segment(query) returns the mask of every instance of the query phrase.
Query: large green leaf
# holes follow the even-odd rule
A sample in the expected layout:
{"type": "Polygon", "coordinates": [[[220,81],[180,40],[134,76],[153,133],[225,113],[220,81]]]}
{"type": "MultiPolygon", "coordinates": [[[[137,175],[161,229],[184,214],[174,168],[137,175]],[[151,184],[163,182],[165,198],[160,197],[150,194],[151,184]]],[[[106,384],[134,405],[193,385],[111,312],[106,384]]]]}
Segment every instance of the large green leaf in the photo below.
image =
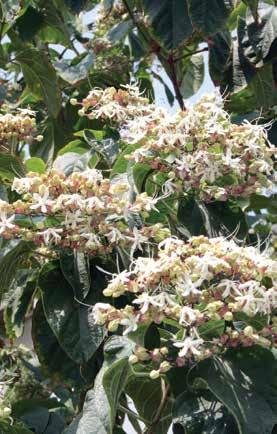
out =
{"type": "Polygon", "coordinates": [[[207,382],[209,388],[216,397],[219,400],[224,404],[233,415],[238,425],[241,434],[270,434],[274,426],[277,422],[277,365],[274,355],[268,350],[258,347],[244,348],[238,350],[230,350],[226,355],[221,358],[217,357],[205,361],[198,365],[197,374],[207,382]]]}
{"type": "Polygon", "coordinates": [[[192,27],[188,12],[187,0],[142,0],[142,4],[147,15],[148,15],[153,31],[153,35],[157,37],[162,45],[169,50],[176,48],[190,38],[193,30],[192,27]]]}
{"type": "Polygon", "coordinates": [[[192,21],[193,25],[201,34],[205,36],[209,36],[214,34],[221,30],[224,26],[232,9],[233,0],[188,0],[190,17],[192,21]]]}
{"type": "Polygon", "coordinates": [[[90,371],[89,375],[84,376],[84,368],[82,371],[82,376],[80,370],[80,366],[71,360],[61,347],[50,327],[45,317],[41,301],[39,301],[36,306],[35,310],[32,317],[32,337],[35,351],[41,364],[42,371],[46,376],[51,377],[62,382],[68,386],[73,386],[80,389],[92,381],[96,373],[95,367],[92,363],[90,366],[90,371]]]}
{"type": "Polygon", "coordinates": [[[178,427],[181,426],[184,428],[186,433],[193,434],[205,433],[206,434],[237,434],[238,432],[233,418],[220,403],[208,400],[203,397],[187,391],[177,397],[173,407],[173,417],[174,429],[178,432],[178,427]]]}
{"type": "Polygon", "coordinates": [[[131,353],[134,345],[126,338],[118,336],[113,336],[106,344],[104,349],[105,353],[105,362],[95,381],[94,388],[87,393],[82,413],[77,417],[65,432],[64,434],[112,434],[113,430],[114,420],[119,399],[125,385],[129,371],[127,358],[131,353]]]}
{"type": "Polygon", "coordinates": [[[44,308],[47,319],[60,344],[66,353],[77,363],[83,363],[88,361],[96,351],[101,343],[103,338],[103,329],[94,323],[92,314],[89,305],[93,305],[95,301],[95,295],[91,290],[91,296],[85,299],[85,303],[80,302],[74,295],[72,288],[64,277],[58,263],[48,263],[42,270],[39,280],[39,285],[42,291],[44,308]]]}
{"type": "MultiPolygon", "coordinates": [[[[151,423],[156,418],[157,410],[162,398],[162,390],[161,379],[153,380],[146,378],[136,377],[130,379],[126,387],[126,393],[131,397],[138,412],[138,414],[151,423]]],[[[167,434],[172,420],[172,402],[169,396],[163,409],[158,422],[155,426],[155,433],[163,434],[167,434]]]]}
{"type": "Polygon", "coordinates": [[[49,112],[49,114],[55,118],[57,117],[61,107],[61,95],[55,70],[50,61],[47,55],[44,51],[33,48],[24,48],[17,53],[16,60],[21,66],[26,84],[31,92],[36,96],[44,100],[49,112]]]}

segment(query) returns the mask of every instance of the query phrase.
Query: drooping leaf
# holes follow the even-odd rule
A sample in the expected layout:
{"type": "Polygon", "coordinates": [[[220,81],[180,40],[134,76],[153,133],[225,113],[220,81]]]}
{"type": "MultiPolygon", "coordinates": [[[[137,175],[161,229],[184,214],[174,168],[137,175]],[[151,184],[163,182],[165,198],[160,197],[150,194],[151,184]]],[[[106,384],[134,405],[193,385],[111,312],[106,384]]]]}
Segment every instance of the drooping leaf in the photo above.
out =
{"type": "Polygon", "coordinates": [[[209,388],[218,400],[222,402],[233,415],[239,428],[240,434],[250,433],[253,434],[270,434],[274,426],[277,422],[277,384],[276,380],[277,364],[274,355],[268,350],[258,347],[252,347],[233,350],[228,352],[225,356],[219,357],[205,361],[198,365],[197,370],[197,374],[207,382],[209,388]]]}
{"type": "Polygon", "coordinates": [[[132,27],[132,21],[130,20],[126,20],[128,21],[123,21],[117,24],[109,30],[108,35],[107,33],[107,38],[113,42],[117,42],[121,40],[125,37],[132,27]]]}
{"type": "Polygon", "coordinates": [[[233,3],[232,0],[188,0],[189,8],[189,14],[194,27],[204,36],[208,36],[212,35],[216,33],[222,29],[226,23],[230,13],[232,10],[233,3]]]}
{"type": "Polygon", "coordinates": [[[21,66],[26,84],[31,92],[36,96],[44,100],[50,114],[54,119],[58,116],[61,106],[61,95],[55,70],[49,60],[48,56],[44,51],[33,48],[24,48],[17,53],[16,60],[21,66]]]}
{"type": "Polygon", "coordinates": [[[169,2],[166,0],[143,0],[142,3],[145,12],[148,16],[153,30],[153,34],[167,50],[176,49],[178,46],[182,44],[191,37],[193,30],[188,12],[187,0],[172,0],[169,2]]]}
{"type": "MultiPolygon", "coordinates": [[[[131,397],[137,410],[138,414],[151,423],[154,419],[157,413],[157,409],[162,398],[162,388],[160,379],[154,380],[136,377],[130,379],[126,387],[126,394],[131,397]]],[[[170,399],[168,399],[162,411],[159,421],[155,426],[156,432],[160,434],[167,434],[172,420],[172,403],[170,399]]]]}
{"type": "Polygon", "coordinates": [[[64,351],[52,331],[45,317],[41,301],[39,301],[35,308],[32,319],[32,337],[35,351],[40,362],[42,371],[46,376],[60,381],[69,386],[77,388],[82,388],[92,381],[97,371],[94,372],[95,367],[91,365],[89,375],[84,376],[84,369],[80,374],[80,366],[73,361],[64,351]]]}
{"type": "Polygon", "coordinates": [[[270,52],[271,47],[277,36],[277,6],[270,5],[263,1],[259,1],[257,6],[253,5],[252,9],[247,11],[246,16],[247,36],[243,41],[245,48],[244,52],[251,62],[255,64],[259,63],[262,60],[266,59],[270,52]],[[254,52],[256,56],[248,56],[249,46],[251,46],[250,53],[254,52]],[[254,17],[253,14],[253,7],[254,9],[254,17]]]}
{"type": "Polygon", "coordinates": [[[59,76],[65,81],[73,85],[84,79],[88,76],[90,68],[92,67],[94,59],[93,53],[88,53],[81,59],[79,63],[72,64],[72,60],[65,59],[54,62],[54,66],[59,76]]]}
{"type": "Polygon", "coordinates": [[[204,62],[202,54],[196,54],[191,56],[189,61],[186,66],[184,74],[181,80],[180,90],[183,97],[188,98],[195,94],[200,88],[203,82],[204,78],[204,62]]]}
{"type": "Polygon", "coordinates": [[[106,344],[104,349],[105,353],[105,361],[103,366],[96,378],[93,389],[88,391],[82,412],[65,431],[64,434],[81,434],[85,433],[96,434],[113,434],[114,419],[116,410],[120,396],[128,376],[128,363],[127,359],[132,352],[133,346],[127,338],[117,336],[113,336],[106,344]]]}
{"type": "Polygon", "coordinates": [[[77,299],[83,301],[89,293],[91,282],[90,275],[89,260],[84,253],[75,251],[70,254],[64,253],[61,254],[60,262],[62,271],[65,278],[70,284],[72,287],[75,295],[77,299]]]}
{"type": "Polygon", "coordinates": [[[95,324],[93,318],[91,310],[87,305],[93,305],[97,296],[91,292],[91,297],[86,298],[83,305],[74,295],[72,288],[65,279],[57,263],[48,263],[42,270],[39,280],[39,286],[42,290],[44,310],[48,321],[61,346],[68,355],[77,363],[83,363],[88,361],[97,350],[103,339],[103,331],[102,327],[95,324]]]}
{"type": "Polygon", "coordinates": [[[212,79],[215,85],[221,84],[227,65],[231,55],[232,42],[230,33],[227,29],[223,31],[218,33],[213,36],[211,45],[209,47],[209,72],[212,79]]]}

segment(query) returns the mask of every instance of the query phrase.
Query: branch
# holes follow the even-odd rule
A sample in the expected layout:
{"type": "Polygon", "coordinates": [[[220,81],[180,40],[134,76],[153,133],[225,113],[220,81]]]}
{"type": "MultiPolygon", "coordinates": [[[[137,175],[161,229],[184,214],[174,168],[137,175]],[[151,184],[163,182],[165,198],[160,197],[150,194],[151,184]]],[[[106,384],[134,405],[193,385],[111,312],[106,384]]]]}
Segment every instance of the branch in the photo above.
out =
{"type": "Polygon", "coordinates": [[[172,55],[170,55],[167,60],[168,64],[169,64],[171,79],[174,87],[176,98],[178,102],[181,109],[181,110],[185,110],[184,100],[183,99],[179,86],[176,73],[175,62],[172,55]]]}

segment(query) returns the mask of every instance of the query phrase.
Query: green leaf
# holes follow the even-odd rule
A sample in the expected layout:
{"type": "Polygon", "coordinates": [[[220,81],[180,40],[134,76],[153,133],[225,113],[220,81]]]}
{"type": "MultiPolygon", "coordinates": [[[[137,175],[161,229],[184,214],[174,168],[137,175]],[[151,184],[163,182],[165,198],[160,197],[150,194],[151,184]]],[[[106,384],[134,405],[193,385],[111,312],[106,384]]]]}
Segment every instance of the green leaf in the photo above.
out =
{"type": "Polygon", "coordinates": [[[257,15],[259,0],[243,0],[243,1],[250,9],[253,16],[255,20],[258,19],[259,19],[257,15]]]}
{"type": "Polygon", "coordinates": [[[112,139],[114,138],[110,138],[99,140],[98,141],[95,137],[95,133],[93,130],[85,129],[83,133],[84,140],[88,143],[92,150],[96,152],[102,156],[107,162],[110,166],[113,164],[118,154],[119,150],[119,141],[112,139]]]}
{"type": "Polygon", "coordinates": [[[10,248],[6,254],[5,250],[0,258],[0,273],[1,277],[0,284],[0,300],[4,293],[8,291],[14,282],[16,278],[16,273],[20,268],[24,268],[29,260],[29,256],[33,249],[33,244],[23,241],[19,241],[15,246],[10,248]]]}
{"type": "Polygon", "coordinates": [[[33,434],[33,432],[31,431],[22,424],[15,422],[14,421],[11,425],[10,421],[0,420],[0,426],[1,434],[33,434]]]}
{"type": "Polygon", "coordinates": [[[118,336],[114,336],[108,340],[104,348],[105,356],[105,361],[103,366],[96,378],[94,388],[88,391],[86,397],[82,413],[75,419],[69,427],[65,430],[64,434],[80,434],[84,433],[95,434],[113,434],[114,417],[120,396],[128,376],[128,363],[127,359],[132,352],[133,344],[126,338],[118,336]]]}
{"type": "Polygon", "coordinates": [[[57,382],[57,379],[68,386],[77,388],[85,386],[88,381],[90,383],[94,376],[93,367],[90,368],[91,370],[89,377],[83,375],[85,371],[80,372],[80,366],[72,361],[64,351],[53,333],[45,317],[41,301],[40,300],[37,304],[32,317],[32,337],[35,351],[41,365],[42,371],[45,375],[56,380],[57,382]]]}
{"type": "Polygon", "coordinates": [[[188,98],[195,94],[200,88],[203,82],[204,78],[204,60],[202,54],[197,54],[191,56],[189,61],[185,69],[185,73],[183,77],[182,77],[180,89],[181,93],[184,98],[188,98]]]}
{"type": "Polygon", "coordinates": [[[17,53],[16,60],[21,66],[24,76],[25,82],[31,92],[36,96],[44,100],[49,112],[49,114],[55,118],[57,117],[61,107],[61,95],[55,70],[49,60],[48,56],[44,51],[33,48],[24,48],[17,53]]]}
{"type": "Polygon", "coordinates": [[[254,1],[251,1],[252,5],[251,10],[247,10],[246,16],[247,36],[243,42],[245,48],[244,53],[251,62],[255,64],[262,60],[266,59],[277,36],[277,6],[271,6],[262,1],[258,2],[258,8],[254,1]],[[251,47],[250,53],[255,52],[255,57],[248,55],[249,49],[249,44],[251,47]]]}
{"type": "Polygon", "coordinates": [[[232,0],[188,0],[189,8],[189,14],[194,27],[204,36],[208,36],[212,35],[216,33],[222,29],[226,23],[230,13],[232,10],[232,0]]]}
{"type": "Polygon", "coordinates": [[[34,431],[40,433],[44,433],[49,421],[49,412],[47,408],[41,407],[36,407],[31,410],[30,410],[21,416],[21,419],[24,423],[29,428],[34,431]]]}
{"type": "Polygon", "coordinates": [[[275,358],[271,352],[261,347],[254,347],[250,348],[244,348],[229,351],[225,356],[219,357],[201,362],[198,366],[196,371],[198,375],[206,381],[210,390],[228,409],[233,415],[239,427],[240,434],[270,434],[274,426],[277,422],[277,383],[276,379],[277,365],[275,358]]]}
{"type": "Polygon", "coordinates": [[[145,191],[145,185],[148,177],[153,171],[153,169],[147,164],[138,163],[133,166],[133,171],[132,169],[134,183],[139,193],[145,191]]]}
{"type": "Polygon", "coordinates": [[[61,253],[60,262],[62,271],[65,278],[71,286],[77,299],[83,301],[89,293],[91,281],[90,276],[89,259],[84,253],[76,251],[69,254],[64,252],[61,253]]]}
{"type": "Polygon", "coordinates": [[[91,53],[87,53],[76,65],[75,61],[73,65],[71,60],[65,59],[58,61],[54,62],[54,66],[59,76],[65,81],[73,85],[83,80],[87,77],[92,66],[94,61],[94,55],[91,53]]]}
{"type": "MultiPolygon", "coordinates": [[[[126,387],[126,393],[133,401],[139,415],[150,422],[153,421],[157,413],[158,406],[162,398],[162,394],[161,379],[153,380],[146,378],[137,377],[130,379],[126,387]]],[[[169,398],[162,411],[159,421],[155,426],[155,432],[162,434],[167,434],[172,421],[172,403],[169,398]]]]}
{"type": "Polygon", "coordinates": [[[126,37],[127,33],[131,30],[132,26],[132,20],[126,20],[128,21],[124,21],[120,22],[110,29],[108,33],[107,34],[107,38],[111,41],[115,43],[116,43],[126,37]]]}
{"type": "Polygon", "coordinates": [[[57,157],[54,162],[53,167],[55,169],[66,174],[67,176],[74,172],[81,172],[85,170],[85,169],[89,167],[89,163],[94,153],[93,149],[81,154],[74,152],[68,152],[64,154],[57,157]]]}
{"type": "Polygon", "coordinates": [[[130,154],[140,146],[137,144],[130,144],[122,151],[120,153],[114,163],[112,169],[111,173],[111,177],[115,176],[115,175],[124,173],[127,171],[128,165],[129,163],[125,157],[125,155],[129,155],[130,154]]]}
{"type": "Polygon", "coordinates": [[[218,338],[223,334],[225,327],[225,321],[223,320],[211,320],[206,323],[198,327],[198,331],[200,336],[205,340],[211,340],[214,338],[218,338]]]}
{"type": "Polygon", "coordinates": [[[21,162],[17,157],[11,155],[5,154],[0,154],[0,178],[4,181],[12,181],[14,177],[19,176],[23,176],[25,172],[24,167],[21,162]]]}
{"type": "Polygon", "coordinates": [[[188,12],[187,0],[171,0],[170,2],[166,0],[142,0],[142,5],[146,14],[148,15],[153,32],[153,36],[158,39],[163,47],[169,50],[176,48],[187,41],[191,37],[193,30],[190,18],[188,12]]]}
{"type": "Polygon", "coordinates": [[[88,145],[87,145],[81,140],[77,139],[70,142],[62,148],[59,150],[58,155],[63,155],[69,152],[77,153],[81,155],[88,151],[89,149],[88,145]]]}
{"type": "Polygon", "coordinates": [[[121,359],[111,365],[105,372],[103,378],[103,386],[109,403],[110,409],[110,413],[111,425],[113,426],[116,416],[117,408],[119,401],[121,395],[124,389],[130,375],[130,371],[128,359],[121,359]]]}
{"type": "Polygon", "coordinates": [[[30,172],[34,172],[41,173],[39,174],[45,173],[46,167],[46,166],[43,160],[37,157],[32,157],[32,158],[25,160],[25,165],[28,171],[30,172]]]}
{"type": "Polygon", "coordinates": [[[197,434],[201,433],[214,434],[237,434],[238,432],[236,428],[234,420],[231,415],[227,413],[226,409],[220,404],[214,402],[214,410],[211,411],[212,402],[207,400],[203,397],[197,395],[186,391],[177,398],[174,404],[173,411],[173,418],[174,428],[181,425],[189,434],[197,434]]]}
{"type": "Polygon", "coordinates": [[[218,33],[213,36],[211,45],[209,47],[209,72],[212,79],[215,85],[221,84],[224,76],[224,73],[227,68],[228,61],[231,55],[232,41],[230,32],[227,30],[218,33]]]}
{"type": "Polygon", "coordinates": [[[84,304],[80,303],[74,295],[71,287],[65,279],[57,263],[49,263],[43,267],[39,280],[39,285],[42,291],[44,308],[48,323],[52,329],[64,351],[77,363],[81,364],[88,361],[97,350],[103,339],[103,329],[94,323],[91,311],[88,305],[94,305],[95,293],[90,298],[86,298],[84,304]]]}

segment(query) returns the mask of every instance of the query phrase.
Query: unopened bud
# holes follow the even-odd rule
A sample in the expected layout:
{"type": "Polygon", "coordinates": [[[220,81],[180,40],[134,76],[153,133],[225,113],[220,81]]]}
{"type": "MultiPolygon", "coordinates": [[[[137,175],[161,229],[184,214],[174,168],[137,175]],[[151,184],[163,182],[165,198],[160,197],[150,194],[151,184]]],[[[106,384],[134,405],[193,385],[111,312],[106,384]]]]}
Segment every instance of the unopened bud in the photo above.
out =
{"type": "Polygon", "coordinates": [[[160,371],[158,370],[152,370],[149,375],[151,379],[154,379],[152,380],[159,378],[160,376],[160,371]]]}

